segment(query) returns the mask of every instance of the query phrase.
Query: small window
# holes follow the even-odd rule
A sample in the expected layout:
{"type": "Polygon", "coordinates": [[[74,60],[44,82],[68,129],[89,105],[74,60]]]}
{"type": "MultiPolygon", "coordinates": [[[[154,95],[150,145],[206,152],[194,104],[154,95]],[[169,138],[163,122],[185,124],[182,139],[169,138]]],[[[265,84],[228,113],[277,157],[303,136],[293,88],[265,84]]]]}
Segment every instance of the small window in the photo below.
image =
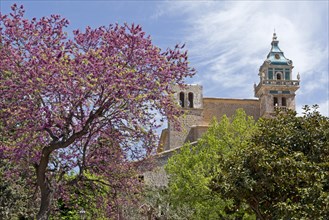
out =
{"type": "Polygon", "coordinates": [[[274,106],[278,106],[278,98],[276,97],[274,97],[273,102],[274,106]]]}
{"type": "Polygon", "coordinates": [[[277,80],[281,80],[282,79],[281,74],[282,73],[277,73],[276,77],[277,75],[277,80]]]}
{"type": "Polygon", "coordinates": [[[194,106],[193,100],[194,96],[192,92],[191,92],[189,93],[188,94],[188,106],[189,108],[193,108],[194,106]]]}
{"type": "Polygon", "coordinates": [[[285,97],[282,97],[282,106],[287,106],[286,99],[285,97]]]}
{"type": "Polygon", "coordinates": [[[180,105],[183,109],[185,106],[185,96],[184,92],[180,92],[179,98],[180,102],[180,105]]]}

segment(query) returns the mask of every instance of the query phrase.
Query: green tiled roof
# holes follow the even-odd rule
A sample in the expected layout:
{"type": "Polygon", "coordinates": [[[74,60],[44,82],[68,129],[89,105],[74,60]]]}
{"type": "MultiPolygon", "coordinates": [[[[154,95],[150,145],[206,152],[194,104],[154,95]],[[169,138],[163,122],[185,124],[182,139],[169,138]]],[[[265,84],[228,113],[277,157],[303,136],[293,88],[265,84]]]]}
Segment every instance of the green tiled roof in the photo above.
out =
{"type": "Polygon", "coordinates": [[[277,40],[276,33],[273,34],[273,39],[271,44],[272,46],[270,51],[267,57],[266,61],[269,62],[274,65],[289,65],[292,63],[291,60],[287,59],[284,55],[284,54],[281,49],[280,49],[278,45],[279,41],[277,40]]]}

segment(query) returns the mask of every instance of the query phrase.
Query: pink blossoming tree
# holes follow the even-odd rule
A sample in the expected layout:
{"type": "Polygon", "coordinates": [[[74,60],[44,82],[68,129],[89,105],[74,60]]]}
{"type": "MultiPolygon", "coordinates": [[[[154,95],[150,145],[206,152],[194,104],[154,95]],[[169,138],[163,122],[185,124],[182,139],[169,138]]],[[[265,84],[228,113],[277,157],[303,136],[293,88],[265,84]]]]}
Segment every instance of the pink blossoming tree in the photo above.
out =
{"type": "MultiPolygon", "coordinates": [[[[129,192],[134,189],[135,181],[133,177],[137,163],[131,162],[148,157],[154,150],[156,139],[154,130],[159,125],[156,114],[174,121],[180,113],[172,99],[172,84],[184,84],[184,78],[193,75],[195,71],[188,66],[187,53],[179,46],[164,52],[152,44],[151,40],[138,25],[113,25],[93,29],[88,27],[83,31],[77,30],[73,32],[73,38],[69,39],[63,29],[69,25],[68,21],[57,15],[31,20],[24,18],[24,8],[13,5],[10,15],[0,14],[0,118],[5,130],[6,142],[0,143],[0,155],[4,160],[15,162],[18,171],[28,177],[28,181],[37,188],[41,199],[37,219],[48,219],[55,198],[69,196],[68,186],[73,184],[83,187],[85,182],[101,184],[109,189],[106,198],[112,198],[119,190],[129,192]],[[76,174],[74,180],[64,177],[73,170],[76,174]]],[[[113,211],[115,200],[107,203],[109,215],[113,211]]],[[[104,192],[99,195],[104,197],[104,192]]]]}

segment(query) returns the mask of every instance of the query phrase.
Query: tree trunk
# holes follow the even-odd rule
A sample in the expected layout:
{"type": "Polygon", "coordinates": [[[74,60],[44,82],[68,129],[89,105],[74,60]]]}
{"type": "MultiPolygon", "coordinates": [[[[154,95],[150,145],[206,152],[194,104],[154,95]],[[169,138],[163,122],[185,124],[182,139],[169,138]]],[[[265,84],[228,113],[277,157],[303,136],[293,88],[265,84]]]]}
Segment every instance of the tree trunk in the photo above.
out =
{"type": "Polygon", "coordinates": [[[154,210],[153,207],[149,207],[151,208],[147,211],[147,218],[148,220],[152,220],[153,210],[154,210]]]}
{"type": "Polygon", "coordinates": [[[37,220],[47,220],[49,216],[50,212],[51,203],[52,197],[52,193],[50,188],[48,186],[47,189],[42,191],[41,194],[41,202],[39,210],[37,216],[37,220]]]}
{"type": "Polygon", "coordinates": [[[249,202],[249,205],[253,211],[254,211],[256,215],[256,219],[259,220],[269,220],[273,218],[268,218],[264,217],[260,210],[259,209],[259,203],[257,199],[253,197],[249,202]]]}
{"type": "Polygon", "coordinates": [[[51,152],[48,148],[44,148],[42,151],[42,156],[40,160],[40,164],[38,165],[36,169],[37,175],[37,182],[39,189],[40,187],[41,195],[41,201],[39,210],[37,216],[37,220],[47,220],[49,216],[52,200],[52,192],[51,187],[48,181],[46,176],[46,172],[49,160],[49,157],[51,152]]]}

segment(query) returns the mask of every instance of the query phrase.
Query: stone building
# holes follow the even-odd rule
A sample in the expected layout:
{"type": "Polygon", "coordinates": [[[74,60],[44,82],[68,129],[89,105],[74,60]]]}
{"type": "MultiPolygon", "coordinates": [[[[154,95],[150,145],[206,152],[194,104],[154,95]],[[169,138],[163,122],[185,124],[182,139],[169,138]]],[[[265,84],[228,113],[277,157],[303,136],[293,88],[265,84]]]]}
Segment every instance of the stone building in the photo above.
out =
{"type": "Polygon", "coordinates": [[[180,107],[184,109],[185,114],[179,118],[181,129],[177,130],[168,121],[168,128],[164,129],[161,134],[158,150],[157,161],[157,168],[152,172],[146,172],[144,175],[145,183],[158,186],[167,185],[167,179],[163,167],[166,163],[169,157],[186,142],[195,143],[207,129],[213,117],[220,119],[223,115],[232,116],[238,108],[242,108],[245,112],[256,120],[260,117],[270,117],[274,114],[276,107],[283,110],[290,109],[295,110],[295,92],[299,89],[300,77],[298,73],[297,79],[293,81],[292,74],[293,64],[291,60],[287,59],[278,45],[279,42],[274,32],[271,44],[271,49],[262,65],[259,67],[259,83],[254,85],[254,91],[256,99],[239,99],[213,98],[203,97],[202,85],[187,85],[183,88],[176,86],[175,98],[180,107]]]}

